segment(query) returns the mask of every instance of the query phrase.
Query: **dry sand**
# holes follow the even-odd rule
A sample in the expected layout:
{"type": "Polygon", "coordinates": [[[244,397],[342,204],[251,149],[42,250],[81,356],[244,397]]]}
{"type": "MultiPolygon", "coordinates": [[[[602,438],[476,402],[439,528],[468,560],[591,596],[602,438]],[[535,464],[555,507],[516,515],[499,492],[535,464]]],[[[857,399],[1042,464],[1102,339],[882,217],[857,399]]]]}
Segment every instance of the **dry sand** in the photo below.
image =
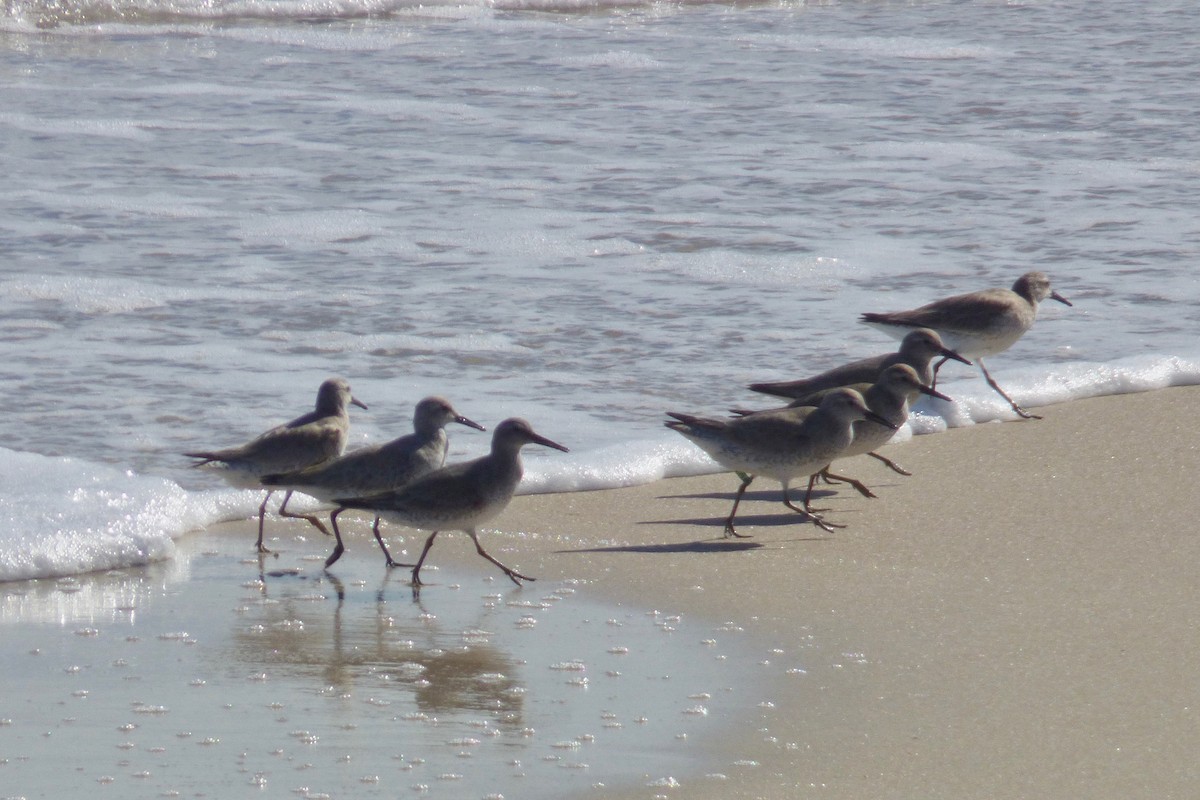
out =
{"type": "MultiPolygon", "coordinates": [[[[1185,798],[1200,793],[1200,680],[1193,662],[1200,638],[1194,618],[1200,595],[1194,577],[1200,546],[1194,530],[1200,503],[1194,484],[1200,457],[1193,409],[1200,405],[1200,387],[1078,401],[1039,410],[1046,419],[953,430],[890,448],[887,454],[915,473],[906,479],[861,456],[839,467],[874,487],[879,499],[865,499],[845,487],[820,495],[829,520],[849,526],[829,535],[780,505],[777,485],[754,483],[739,513],[739,530],[754,538],[723,541],[720,532],[738,481],[729,474],[670,480],[621,490],[518,497],[483,541],[500,560],[539,578],[536,588],[579,580],[580,593],[640,608],[667,608],[715,623],[730,621],[771,652],[804,653],[805,674],[772,689],[772,702],[723,732],[704,769],[726,777],[682,781],[684,788],[589,789],[587,797],[790,798],[1185,798]]],[[[422,592],[432,606],[454,581],[495,574],[460,534],[441,537],[430,556],[435,584],[422,592]]],[[[242,564],[255,535],[249,522],[190,536],[202,551],[236,552],[242,564]]],[[[258,591],[222,566],[203,579],[217,609],[233,607],[258,591]]],[[[39,637],[43,623],[21,623],[20,606],[41,591],[3,586],[9,642],[39,637]]],[[[380,573],[379,554],[360,520],[339,569],[380,573]]],[[[143,577],[160,619],[171,603],[194,602],[194,592],[158,588],[153,569],[143,577]]],[[[296,654],[319,672],[329,633],[310,630],[296,654]]],[[[181,652],[144,631],[125,647],[181,652]]],[[[39,698],[39,675],[20,664],[23,698],[39,698]]],[[[0,751],[0,780],[23,772],[0,751]]],[[[326,602],[300,594],[287,601],[304,608],[326,602]]],[[[404,574],[395,573],[386,591],[404,594],[404,574]]],[[[131,616],[139,600],[133,596],[113,613],[131,616]]],[[[120,724],[131,715],[119,708],[112,718],[112,737],[120,724]]],[[[319,573],[319,555],[309,554],[304,569],[319,573]]],[[[103,628],[82,633],[88,641],[104,639],[103,628]]],[[[409,536],[405,545],[412,553],[422,540],[409,536]]],[[[191,670],[215,668],[202,657],[191,670]]],[[[352,779],[338,796],[355,795],[352,779]]],[[[259,653],[268,672],[273,657],[259,653]]],[[[158,747],[164,763],[173,751],[158,747]]]]}

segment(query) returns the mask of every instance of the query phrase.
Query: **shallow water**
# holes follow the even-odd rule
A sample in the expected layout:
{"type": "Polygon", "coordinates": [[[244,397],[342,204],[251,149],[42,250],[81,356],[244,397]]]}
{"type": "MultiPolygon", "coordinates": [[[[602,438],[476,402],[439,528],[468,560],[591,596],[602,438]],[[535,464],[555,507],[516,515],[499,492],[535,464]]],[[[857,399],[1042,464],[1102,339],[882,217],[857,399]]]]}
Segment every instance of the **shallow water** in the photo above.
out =
{"type": "Polygon", "coordinates": [[[234,796],[254,788],[272,797],[560,797],[604,787],[662,787],[728,779],[728,772],[751,767],[710,761],[714,737],[747,726],[775,691],[804,677],[798,661],[784,665],[738,623],[697,620],[677,610],[622,607],[599,600],[593,588],[577,583],[517,588],[488,576],[428,573],[433,583],[415,597],[403,579],[347,564],[336,575],[320,572],[320,554],[298,536],[280,558],[241,559],[223,550],[245,550],[240,538],[194,536],[183,539],[176,560],[142,569],[23,584],[0,599],[0,624],[6,645],[5,671],[23,686],[0,714],[1,773],[7,796],[55,796],[89,787],[127,797],[234,796]]]}

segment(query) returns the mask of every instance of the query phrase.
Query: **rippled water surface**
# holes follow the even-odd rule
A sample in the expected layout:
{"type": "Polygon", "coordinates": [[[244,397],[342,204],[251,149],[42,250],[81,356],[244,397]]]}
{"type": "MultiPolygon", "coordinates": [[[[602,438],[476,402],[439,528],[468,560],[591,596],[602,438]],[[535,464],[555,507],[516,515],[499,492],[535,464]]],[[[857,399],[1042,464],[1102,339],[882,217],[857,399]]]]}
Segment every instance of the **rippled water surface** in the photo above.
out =
{"type": "MultiPolygon", "coordinates": [[[[307,408],[320,378],[343,373],[373,410],[354,419],[362,440],[402,434],[418,397],[438,391],[487,424],[518,413],[612,471],[594,452],[620,443],[674,442],[660,424],[665,408],[705,410],[747,400],[746,381],[803,374],[893,345],[854,323],[857,312],[908,307],[945,294],[1009,283],[1028,268],[1044,268],[1077,308],[1056,308],[995,367],[1037,400],[1043,378],[1074,364],[1073,382],[1103,384],[1098,366],[1130,357],[1194,356],[1197,146],[1197,93],[1189,55],[1194,15],[1171,3],[1133,9],[1122,3],[867,3],[597,7],[588,15],[472,7],[347,6],[343,17],[318,4],[162,5],[10,3],[0,49],[8,79],[0,90],[6,184],[0,207],[6,249],[0,319],[12,408],[2,424],[6,445],[50,455],[74,455],[191,481],[178,451],[201,444],[233,444],[307,408]],[[111,18],[72,26],[69,10],[100,14],[111,18]],[[63,24],[36,29],[38,8],[63,24]]],[[[477,453],[486,442],[462,436],[460,449],[477,453]]],[[[989,395],[973,378],[958,393],[989,395]]]]}
{"type": "Polygon", "coordinates": [[[280,558],[240,560],[241,542],[188,537],[172,565],[14,586],[0,598],[7,668],[27,689],[7,702],[0,717],[4,786],[22,796],[56,796],[89,787],[130,797],[234,796],[257,790],[268,797],[560,797],[623,788],[723,780],[739,765],[709,756],[715,736],[748,723],[782,685],[804,681],[805,643],[774,656],[738,624],[693,619],[684,608],[657,610],[600,602],[593,587],[573,582],[519,589],[478,575],[428,574],[433,583],[416,597],[403,579],[390,580],[374,563],[344,564],[335,575],[318,571],[323,554],[295,539],[280,558]]]}

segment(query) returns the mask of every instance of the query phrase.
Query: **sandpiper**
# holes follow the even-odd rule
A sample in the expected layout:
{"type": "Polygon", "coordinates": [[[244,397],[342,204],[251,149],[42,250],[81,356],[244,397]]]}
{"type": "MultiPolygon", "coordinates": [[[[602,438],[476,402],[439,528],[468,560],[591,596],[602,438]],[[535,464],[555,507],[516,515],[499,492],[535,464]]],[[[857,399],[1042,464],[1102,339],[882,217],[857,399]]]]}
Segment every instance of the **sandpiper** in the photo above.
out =
{"type": "MultiPolygon", "coordinates": [[[[961,355],[977,360],[988,384],[1008,402],[1015,413],[1024,418],[1040,419],[1022,408],[1005,393],[988,372],[983,357],[1007,350],[1030,328],[1036,319],[1039,303],[1049,298],[1071,307],[1070,301],[1051,289],[1050,279],[1041,271],[1031,271],[1018,278],[1010,289],[995,288],[944,298],[912,310],[887,313],[863,313],[859,320],[895,336],[902,336],[915,327],[929,328],[937,331],[946,345],[961,355]]],[[[935,376],[945,359],[934,367],[935,376]]]]}
{"type": "Polygon", "coordinates": [[[849,447],[854,437],[852,422],[869,419],[895,431],[897,427],[868,408],[860,392],[843,387],[830,391],[815,410],[803,408],[783,408],[745,416],[725,419],[703,417],[675,412],[667,412],[673,419],[664,424],[694,442],[720,464],[738,474],[742,482],[736,494],[732,510],[725,522],[725,536],[744,536],[735,531],[734,520],[742,495],[755,477],[761,474],[779,481],[783,488],[784,503],[790,508],[806,515],[824,529],[832,531],[833,526],[825,521],[808,506],[802,508],[793,504],[788,495],[790,481],[799,476],[813,476],[849,447]]]}
{"type": "MultiPolygon", "coordinates": [[[[863,453],[877,459],[896,472],[906,476],[912,474],[890,459],[874,451],[890,441],[898,428],[908,420],[910,404],[922,393],[951,403],[952,399],[921,382],[916,370],[907,364],[897,363],[885,368],[874,383],[858,383],[848,386],[862,394],[867,407],[896,427],[885,426],[866,419],[853,422],[854,439],[851,444],[838,455],[839,460],[863,453]]],[[[849,484],[865,497],[876,497],[874,493],[859,480],[830,472],[830,465],[826,465],[817,475],[831,482],[844,482],[849,484]]],[[[814,410],[832,389],[826,389],[792,401],[787,408],[806,408],[814,410]]],[[[765,413],[732,408],[732,413],[742,416],[765,413]]],[[[811,481],[804,505],[808,508],[812,485],[811,481]]]]}
{"type": "Polygon", "coordinates": [[[470,461],[452,464],[430,473],[396,491],[368,497],[334,499],[342,507],[368,510],[395,524],[431,531],[412,573],[413,587],[420,587],[420,569],[438,533],[445,529],[461,530],[471,536],[478,554],[498,567],[518,586],[524,580],[535,580],[504,565],[487,553],[479,542],[477,528],[503,511],[511,500],[524,472],[519,452],[525,444],[538,444],[565,452],[567,448],[536,433],[528,422],[519,418],[508,418],[494,429],[490,454],[470,461]]]}
{"type": "MultiPolygon", "coordinates": [[[[367,409],[365,405],[352,396],[350,385],[342,378],[332,378],[323,382],[319,388],[315,410],[269,430],[244,445],[215,451],[197,451],[183,454],[198,460],[194,467],[213,466],[228,483],[239,488],[256,489],[264,488],[260,480],[263,475],[295,471],[323,463],[340,455],[346,447],[349,427],[348,403],[367,409]]],[[[286,506],[293,493],[289,488],[279,509],[280,516],[305,519],[328,535],[328,529],[314,516],[288,513],[286,506]]],[[[263,544],[264,520],[266,506],[274,490],[269,488],[259,510],[257,549],[260,553],[270,552],[263,544]]]]}
{"type": "Polygon", "coordinates": [[[970,361],[946,346],[936,331],[919,328],[905,333],[897,351],[863,359],[837,367],[807,379],[782,382],[768,382],[751,384],[749,388],[754,391],[781,397],[794,398],[804,398],[823,390],[862,383],[870,384],[877,380],[881,372],[894,364],[906,364],[915,370],[921,383],[932,386],[936,377],[931,363],[935,357],[950,358],[969,365],[970,361]]]}
{"type": "MultiPolygon", "coordinates": [[[[449,401],[443,397],[431,396],[423,399],[416,405],[413,418],[414,432],[386,443],[360,448],[329,461],[302,471],[262,476],[261,483],[267,486],[298,491],[330,503],[337,497],[364,497],[396,490],[444,465],[448,447],[448,437],[444,428],[452,422],[483,431],[485,427],[457,413],[449,401]]],[[[324,564],[327,568],[337,561],[346,549],[336,519],[344,508],[340,507],[331,513],[330,520],[337,543],[324,564]]],[[[389,566],[400,566],[390,555],[379,529],[380,518],[376,516],[372,530],[389,566]]]]}

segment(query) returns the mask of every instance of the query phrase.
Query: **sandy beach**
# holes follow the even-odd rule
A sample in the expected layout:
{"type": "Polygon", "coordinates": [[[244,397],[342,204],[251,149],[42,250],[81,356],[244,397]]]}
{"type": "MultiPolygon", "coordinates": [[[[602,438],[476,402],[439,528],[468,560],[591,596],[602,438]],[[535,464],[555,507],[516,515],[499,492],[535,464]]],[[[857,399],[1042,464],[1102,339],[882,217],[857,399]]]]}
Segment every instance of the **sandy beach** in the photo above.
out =
{"type": "MultiPolygon", "coordinates": [[[[1200,387],[1141,394],[1096,398],[1036,410],[1046,418],[952,430],[888,448],[887,454],[915,474],[906,478],[863,456],[838,467],[874,488],[879,498],[867,499],[844,487],[823,490],[816,504],[845,528],[828,534],[782,506],[777,485],[759,480],[748,491],[738,519],[745,540],[720,537],[738,479],[728,474],[669,480],[613,491],[517,497],[483,540],[494,556],[539,580],[519,590],[476,555],[464,535],[445,535],[431,552],[428,585],[415,603],[401,569],[387,577],[363,517],[355,519],[336,577],[320,575],[328,543],[294,522],[271,524],[280,557],[255,564],[249,520],[195,533],[180,543],[181,562],[68,582],[41,581],[0,586],[10,697],[0,712],[0,778],[6,795],[44,797],[69,784],[99,795],[162,796],[154,776],[176,771],[183,740],[189,757],[237,740],[236,698],[217,703],[222,681],[244,683],[261,674],[311,675],[321,691],[297,692],[263,676],[262,704],[278,693],[281,738],[295,742],[306,709],[363,691],[363,677],[341,677],[330,662],[380,671],[395,656],[358,627],[392,628],[441,616],[452,631],[488,622],[451,623],[448,598],[482,588],[488,615],[557,590],[556,603],[596,602],[630,610],[625,632],[635,641],[636,618],[659,608],[704,631],[738,629],[717,647],[754,643],[737,670],[769,698],[720,723],[719,735],[696,736],[701,764],[681,764],[677,786],[650,783],[657,773],[605,783],[596,764],[571,793],[589,797],[790,798],[1165,798],[1194,796],[1200,783],[1200,688],[1193,663],[1200,641],[1193,614],[1200,597],[1197,586],[1200,438],[1192,419],[1200,387]],[[180,711],[158,713],[152,695],[130,706],[128,688],[152,673],[174,674],[181,689],[171,691],[177,710],[207,692],[212,731],[180,730],[180,711]],[[105,732],[73,742],[74,769],[46,770],[51,744],[85,723],[105,732]],[[22,721],[47,704],[58,735],[34,739],[22,721]],[[198,594],[222,615],[236,615],[245,625],[206,624],[195,608],[198,594]],[[376,642],[371,658],[351,659],[352,642],[376,642]],[[101,706],[106,685],[126,694],[110,710],[101,706]],[[144,769],[131,752],[158,763],[144,769]]],[[[271,746],[279,778],[239,750],[234,778],[174,779],[180,796],[229,796],[257,780],[268,796],[301,796],[292,749],[271,746]]],[[[311,757],[305,779],[331,796],[403,795],[421,783],[366,779],[349,768],[321,782],[320,758],[311,757]]],[[[533,655],[484,647],[475,673],[497,682],[533,655]]],[[[529,621],[523,642],[545,646],[546,623],[529,621]]],[[[638,682],[615,683],[611,696],[658,691],[638,682]]],[[[415,553],[422,537],[394,531],[400,548],[415,553]]],[[[518,691],[509,686],[480,708],[503,707],[518,691]]],[[[352,763],[355,741],[330,733],[352,763]]],[[[592,697],[609,690],[593,672],[592,697]]]]}
{"type": "Polygon", "coordinates": [[[629,543],[581,555],[546,553],[520,559],[537,574],[567,573],[595,579],[602,591],[654,600],[686,595],[691,613],[749,621],[768,638],[812,637],[822,653],[808,683],[764,717],[762,729],[729,740],[730,750],[760,762],[723,785],[689,789],[689,797],[1117,798],[1193,796],[1200,784],[1194,755],[1200,747],[1200,685],[1192,662],[1200,644],[1193,613],[1200,596],[1194,573],[1200,558],[1200,497],[1193,486],[1200,469],[1200,437],[1191,421],[1200,389],[1180,388],[1151,393],[1090,399],[1038,410],[1044,420],[976,426],[915,439],[888,452],[915,475],[906,479],[863,457],[842,469],[874,486],[880,499],[866,500],[845,489],[818,503],[831,509],[827,518],[850,526],[834,535],[793,523],[776,490],[764,485],[742,508],[741,529],[761,548],[718,554],[702,547],[716,536],[738,480],[730,475],[671,481],[627,490],[515,502],[505,525],[629,543]],[[845,669],[846,653],[862,653],[862,664],[845,669]]]}

